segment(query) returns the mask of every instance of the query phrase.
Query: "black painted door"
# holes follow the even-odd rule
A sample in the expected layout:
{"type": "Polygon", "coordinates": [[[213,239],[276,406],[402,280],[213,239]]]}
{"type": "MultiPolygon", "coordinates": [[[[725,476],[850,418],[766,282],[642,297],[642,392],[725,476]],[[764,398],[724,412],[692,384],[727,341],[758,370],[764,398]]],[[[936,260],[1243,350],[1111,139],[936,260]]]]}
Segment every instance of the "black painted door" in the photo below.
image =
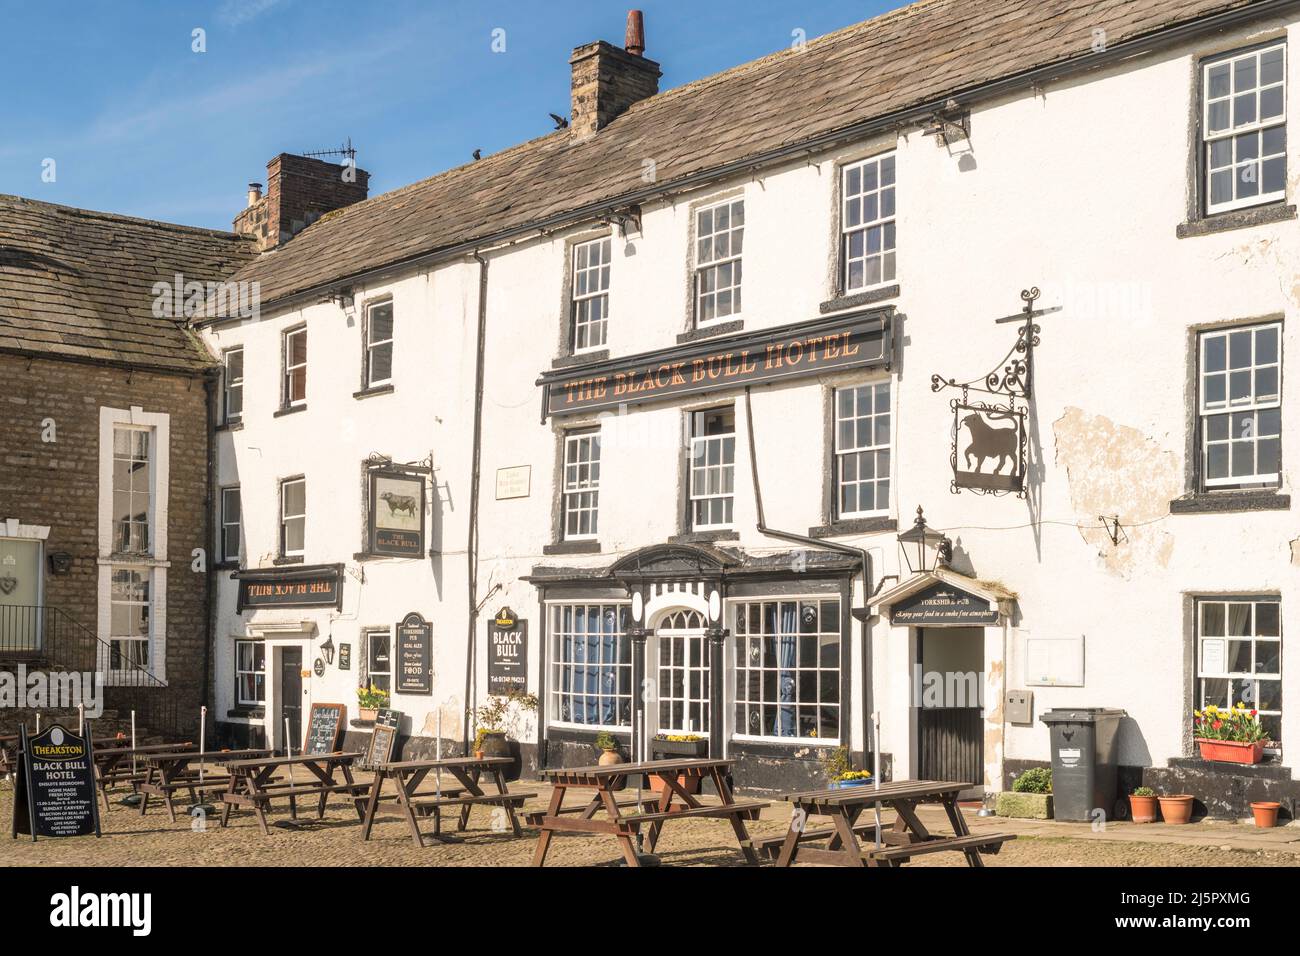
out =
{"type": "Polygon", "coordinates": [[[918,642],[921,698],[917,703],[919,774],[921,779],[965,782],[972,785],[962,795],[973,796],[982,793],[984,776],[983,713],[981,696],[983,689],[983,628],[927,628],[920,634],[918,642]]]}
{"type": "Polygon", "coordinates": [[[302,650],[298,647],[284,647],[281,653],[280,697],[282,726],[287,720],[289,741],[295,753],[302,746],[302,650]]]}

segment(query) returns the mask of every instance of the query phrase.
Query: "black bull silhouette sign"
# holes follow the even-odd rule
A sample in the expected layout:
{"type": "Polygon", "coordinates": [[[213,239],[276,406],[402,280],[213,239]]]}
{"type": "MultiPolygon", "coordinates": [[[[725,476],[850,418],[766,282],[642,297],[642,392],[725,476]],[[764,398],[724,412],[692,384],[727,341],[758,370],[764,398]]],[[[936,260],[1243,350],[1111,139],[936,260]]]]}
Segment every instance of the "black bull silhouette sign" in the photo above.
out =
{"type": "Polygon", "coordinates": [[[954,444],[952,460],[955,487],[999,491],[1018,492],[1024,487],[1024,414],[1023,410],[1003,408],[989,409],[955,403],[954,444]]]}

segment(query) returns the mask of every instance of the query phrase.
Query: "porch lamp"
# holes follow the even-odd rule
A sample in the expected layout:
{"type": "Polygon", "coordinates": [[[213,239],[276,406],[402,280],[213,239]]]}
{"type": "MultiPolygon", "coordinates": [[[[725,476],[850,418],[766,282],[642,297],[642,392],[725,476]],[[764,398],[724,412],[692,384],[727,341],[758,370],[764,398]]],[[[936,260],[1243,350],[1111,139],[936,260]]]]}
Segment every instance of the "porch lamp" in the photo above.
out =
{"type": "Polygon", "coordinates": [[[902,551],[910,572],[916,574],[931,571],[947,562],[951,557],[951,542],[944,534],[928,527],[923,514],[923,508],[918,505],[916,518],[912,528],[897,536],[902,551]]]}
{"type": "Polygon", "coordinates": [[[328,665],[332,665],[334,660],[335,652],[335,647],[332,639],[332,635],[329,635],[321,646],[320,649],[325,661],[328,665]]]}

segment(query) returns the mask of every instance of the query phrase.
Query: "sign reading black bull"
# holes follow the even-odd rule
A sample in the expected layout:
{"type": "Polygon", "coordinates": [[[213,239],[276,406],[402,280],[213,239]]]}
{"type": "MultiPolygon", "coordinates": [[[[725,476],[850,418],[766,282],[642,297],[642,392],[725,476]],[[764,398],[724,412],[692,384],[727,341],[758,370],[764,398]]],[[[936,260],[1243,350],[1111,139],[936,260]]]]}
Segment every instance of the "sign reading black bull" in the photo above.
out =
{"type": "Polygon", "coordinates": [[[422,476],[382,471],[372,471],[370,475],[370,514],[369,518],[370,550],[372,554],[399,557],[421,557],[424,553],[424,521],[425,481],[422,476]]]}

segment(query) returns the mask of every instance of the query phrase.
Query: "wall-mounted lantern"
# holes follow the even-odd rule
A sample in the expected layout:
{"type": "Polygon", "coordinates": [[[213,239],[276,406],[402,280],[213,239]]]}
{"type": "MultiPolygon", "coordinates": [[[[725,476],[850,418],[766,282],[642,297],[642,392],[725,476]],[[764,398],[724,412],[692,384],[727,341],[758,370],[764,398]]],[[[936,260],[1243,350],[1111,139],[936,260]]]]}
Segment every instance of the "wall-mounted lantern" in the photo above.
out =
{"type": "Polygon", "coordinates": [[[910,572],[914,574],[925,573],[945,564],[951,559],[951,542],[943,533],[929,528],[925,520],[922,507],[918,506],[916,519],[912,528],[897,536],[902,551],[910,572]]]}
{"type": "Polygon", "coordinates": [[[320,648],[321,652],[326,664],[332,665],[335,657],[335,647],[331,636],[327,636],[325,641],[320,648]]]}

